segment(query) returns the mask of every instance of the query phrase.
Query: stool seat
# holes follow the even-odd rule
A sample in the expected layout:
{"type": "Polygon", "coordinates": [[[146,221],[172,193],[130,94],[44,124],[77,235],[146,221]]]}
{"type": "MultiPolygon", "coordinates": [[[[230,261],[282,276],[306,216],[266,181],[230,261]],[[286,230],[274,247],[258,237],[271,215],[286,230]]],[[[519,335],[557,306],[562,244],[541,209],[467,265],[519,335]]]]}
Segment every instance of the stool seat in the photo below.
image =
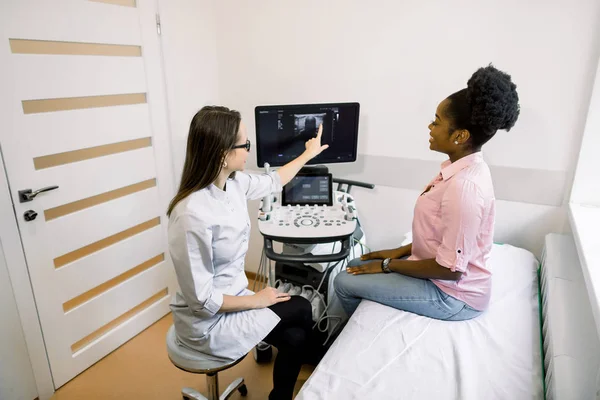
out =
{"type": "MultiPolygon", "coordinates": [[[[244,359],[245,355],[233,362],[199,352],[184,346],[179,340],[176,335],[174,325],[170,326],[166,337],[167,351],[170,361],[178,368],[188,372],[207,375],[207,382],[209,394],[208,400],[223,400],[228,399],[237,389],[244,396],[248,393],[243,378],[239,378],[232,382],[220,397],[219,395],[218,382],[218,372],[233,367],[244,359]]],[[[208,399],[195,390],[190,388],[183,388],[182,393],[184,399],[202,400],[208,399]]]]}
{"type": "Polygon", "coordinates": [[[182,345],[175,333],[174,324],[169,329],[167,335],[167,351],[171,362],[181,369],[194,373],[209,374],[221,371],[230,368],[237,364],[245,358],[245,355],[233,362],[199,352],[182,345]]]}

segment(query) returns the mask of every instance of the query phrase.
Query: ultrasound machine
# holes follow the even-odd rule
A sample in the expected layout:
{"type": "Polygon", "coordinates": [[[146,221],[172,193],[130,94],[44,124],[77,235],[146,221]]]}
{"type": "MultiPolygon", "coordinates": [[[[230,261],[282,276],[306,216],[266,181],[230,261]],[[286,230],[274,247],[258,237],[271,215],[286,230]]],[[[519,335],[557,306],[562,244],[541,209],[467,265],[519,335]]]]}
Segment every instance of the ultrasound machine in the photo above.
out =
{"type": "MultiPolygon", "coordinates": [[[[343,309],[333,294],[333,280],[336,274],[343,270],[349,261],[366,252],[366,238],[359,221],[356,204],[350,192],[353,186],[374,189],[373,184],[334,178],[324,164],[355,162],[357,156],[359,109],[359,103],[332,103],[327,104],[283,105],[258,106],[255,110],[257,153],[258,166],[264,166],[266,173],[273,167],[283,166],[303,153],[306,141],[316,136],[319,125],[323,125],[322,144],[328,144],[329,148],[313,159],[278,193],[273,193],[262,199],[258,215],[258,227],[264,239],[264,247],[254,289],[259,290],[267,284],[294,295],[301,295],[312,303],[314,327],[325,333],[328,340],[340,325],[343,309]]],[[[254,356],[258,362],[270,359],[271,349],[267,344],[261,343],[255,349],[254,356]]]]}

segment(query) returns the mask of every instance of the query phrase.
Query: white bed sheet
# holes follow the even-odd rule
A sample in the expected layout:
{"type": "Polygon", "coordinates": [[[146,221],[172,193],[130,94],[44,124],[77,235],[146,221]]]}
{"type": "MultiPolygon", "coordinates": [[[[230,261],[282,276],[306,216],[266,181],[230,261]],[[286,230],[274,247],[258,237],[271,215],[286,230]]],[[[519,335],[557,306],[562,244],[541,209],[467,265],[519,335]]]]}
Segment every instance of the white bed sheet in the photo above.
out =
{"type": "Polygon", "coordinates": [[[441,400],[448,399],[475,400],[490,399],[515,400],[543,399],[537,276],[538,261],[530,252],[513,246],[495,244],[491,253],[489,267],[493,274],[493,288],[489,309],[474,320],[455,322],[439,321],[395,309],[369,301],[363,301],[338,338],[301,390],[296,399],[300,400],[363,399],[441,400]]]}

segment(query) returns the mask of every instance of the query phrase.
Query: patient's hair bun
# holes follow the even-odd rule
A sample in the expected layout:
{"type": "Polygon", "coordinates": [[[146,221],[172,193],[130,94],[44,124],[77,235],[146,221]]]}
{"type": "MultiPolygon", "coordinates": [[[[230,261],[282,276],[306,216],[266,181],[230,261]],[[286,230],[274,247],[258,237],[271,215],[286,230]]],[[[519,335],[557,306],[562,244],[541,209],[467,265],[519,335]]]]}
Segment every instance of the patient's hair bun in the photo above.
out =
{"type": "Polygon", "coordinates": [[[500,129],[509,131],[515,125],[520,113],[519,98],[516,90],[516,86],[512,81],[510,75],[497,69],[491,65],[477,70],[468,81],[466,97],[471,109],[471,123],[476,126],[480,127],[485,134],[490,136],[494,135],[496,131],[500,129]]]}

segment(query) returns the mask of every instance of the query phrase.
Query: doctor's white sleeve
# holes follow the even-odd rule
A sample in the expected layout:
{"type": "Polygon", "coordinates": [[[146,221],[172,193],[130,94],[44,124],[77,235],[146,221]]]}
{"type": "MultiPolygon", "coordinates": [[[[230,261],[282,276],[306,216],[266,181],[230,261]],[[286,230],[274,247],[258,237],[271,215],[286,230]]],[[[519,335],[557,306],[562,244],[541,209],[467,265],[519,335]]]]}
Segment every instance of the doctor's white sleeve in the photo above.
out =
{"type": "Polygon", "coordinates": [[[185,300],[193,315],[202,318],[209,318],[215,315],[220,309],[223,303],[223,293],[215,288],[213,284],[214,276],[214,269],[212,247],[212,229],[208,226],[195,215],[187,213],[178,216],[169,229],[169,249],[173,262],[179,285],[185,300]]]}
{"type": "Polygon", "coordinates": [[[275,171],[271,171],[269,174],[265,173],[261,174],[250,174],[242,172],[236,172],[236,179],[239,180],[241,186],[244,191],[245,195],[248,200],[254,200],[262,198],[271,193],[281,192],[282,188],[281,181],[279,174],[275,171]]]}

